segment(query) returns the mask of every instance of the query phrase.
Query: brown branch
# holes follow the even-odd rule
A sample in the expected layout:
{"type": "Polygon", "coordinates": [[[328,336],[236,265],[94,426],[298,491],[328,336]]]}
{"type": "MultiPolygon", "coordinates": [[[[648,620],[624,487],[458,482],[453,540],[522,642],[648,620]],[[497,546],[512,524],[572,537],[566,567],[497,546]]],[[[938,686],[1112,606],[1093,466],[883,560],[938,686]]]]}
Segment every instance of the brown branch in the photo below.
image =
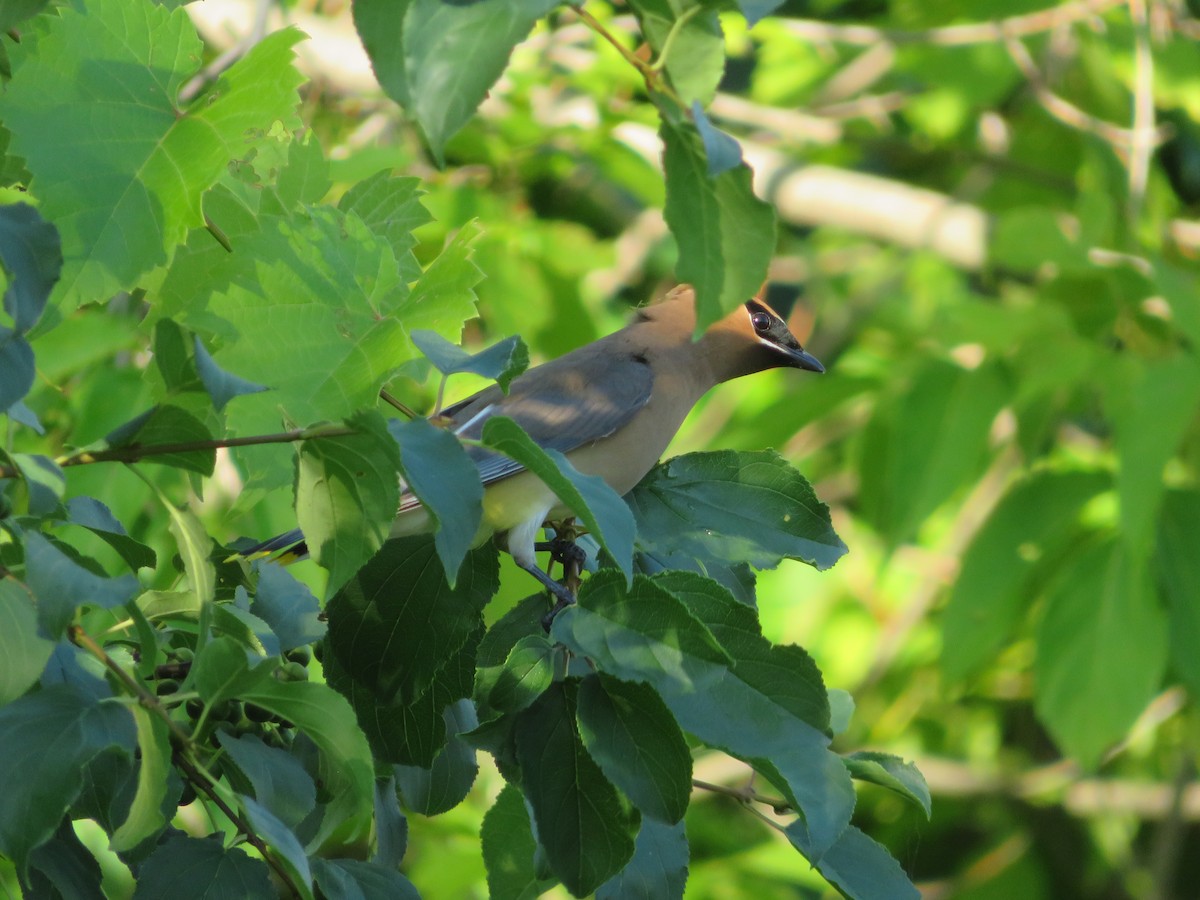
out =
{"type": "MultiPolygon", "coordinates": [[[[85,451],[57,458],[54,463],[63,468],[102,462],[135,462],[147,457],[224,448],[294,442],[319,438],[338,437],[358,434],[356,429],[339,426],[335,427],[300,429],[276,434],[200,441],[192,441],[147,445],[133,445],[105,450],[85,451]]],[[[9,467],[0,467],[0,478],[19,477],[20,473],[9,467]]]]}
{"type": "Polygon", "coordinates": [[[783,814],[794,809],[789,802],[783,799],[762,795],[753,790],[749,785],[739,788],[722,785],[693,778],[692,783],[695,788],[730,797],[745,805],[752,803],[760,803],[770,807],[776,814],[783,814]]]}
{"type": "Polygon", "coordinates": [[[872,46],[882,42],[897,44],[919,43],[940,46],[959,46],[1000,41],[1045,32],[1070,23],[1088,18],[1121,4],[1125,0],[1085,0],[994,21],[916,30],[892,29],[861,25],[838,25],[812,20],[780,20],[780,24],[794,35],[808,40],[864,46],[872,46]]]}
{"type": "Polygon", "coordinates": [[[72,625],[68,630],[68,638],[75,644],[95,656],[116,678],[127,692],[166,724],[172,749],[172,760],[194,786],[203,791],[258,851],[294,897],[302,896],[289,871],[276,860],[269,847],[254,831],[252,826],[222,798],[211,775],[194,761],[191,756],[193,743],[190,735],[170,717],[162,703],[127,672],[89,635],[80,626],[72,625]]]}

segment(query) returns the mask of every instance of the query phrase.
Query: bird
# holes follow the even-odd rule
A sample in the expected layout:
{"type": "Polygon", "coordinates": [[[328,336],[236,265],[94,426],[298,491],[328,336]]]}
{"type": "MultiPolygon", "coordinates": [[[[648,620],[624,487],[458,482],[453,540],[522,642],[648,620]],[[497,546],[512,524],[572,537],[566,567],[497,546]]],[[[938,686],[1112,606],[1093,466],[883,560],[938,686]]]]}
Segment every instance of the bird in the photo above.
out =
{"type": "MultiPolygon", "coordinates": [[[[512,381],[506,393],[495,384],[442,410],[435,419],[460,437],[479,441],[486,420],[498,415],[513,419],[542,448],[560,451],[582,474],[599,476],[620,496],[628,492],[653,468],[698,400],[719,383],[773,368],[789,367],[823,374],[824,366],[803,348],[780,315],[759,298],[748,299],[694,340],[696,326],[695,291],[690,285],[678,285],[658,301],[636,310],[633,320],[622,329],[530,369],[512,381]]],[[[545,523],[572,515],[551,489],[516,461],[469,441],[465,449],[478,468],[484,489],[482,522],[476,543],[494,535],[519,566],[544,584],[563,606],[573,602],[573,593],[536,565],[537,535],[545,523]]],[[[405,492],[390,534],[394,538],[431,531],[436,526],[418,498],[405,492]]],[[[295,530],[242,552],[246,556],[288,549],[293,560],[303,553],[301,532],[295,530]]]]}

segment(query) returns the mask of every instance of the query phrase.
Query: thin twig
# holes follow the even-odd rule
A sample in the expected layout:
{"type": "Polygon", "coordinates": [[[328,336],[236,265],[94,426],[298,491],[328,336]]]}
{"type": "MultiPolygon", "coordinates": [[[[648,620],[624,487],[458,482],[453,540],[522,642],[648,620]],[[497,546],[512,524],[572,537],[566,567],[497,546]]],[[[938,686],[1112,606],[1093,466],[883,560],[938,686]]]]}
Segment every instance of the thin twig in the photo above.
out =
{"type": "Polygon", "coordinates": [[[395,408],[410,419],[420,418],[418,414],[384,389],[380,389],[380,398],[395,408]]]}
{"type": "Polygon", "coordinates": [[[929,44],[939,46],[957,46],[993,42],[1045,32],[1062,25],[1088,18],[1121,4],[1125,0],[1085,0],[994,21],[916,30],[891,29],[860,25],[840,25],[811,20],[780,20],[780,24],[793,34],[808,40],[864,46],[872,46],[881,42],[897,44],[929,44]]]}
{"type": "Polygon", "coordinates": [[[170,717],[162,703],[127,672],[89,635],[80,626],[72,625],[68,630],[68,638],[75,644],[95,656],[117,679],[129,694],[166,724],[172,749],[172,760],[194,786],[202,790],[259,852],[294,896],[302,896],[289,871],[277,861],[267,845],[254,831],[251,825],[221,797],[216,780],[191,757],[193,742],[190,735],[170,717]]]}
{"type": "Polygon", "coordinates": [[[1145,133],[1123,128],[1088,113],[1056,94],[1049,88],[1027,48],[1017,39],[1005,39],[1005,45],[1011,57],[1026,78],[1038,99],[1049,114],[1065,125],[1097,136],[1124,154],[1128,154],[1132,148],[1142,143],[1153,147],[1169,138],[1169,129],[1153,126],[1145,133]]]}
{"type": "Polygon", "coordinates": [[[692,783],[695,788],[728,796],[744,804],[753,802],[763,804],[770,807],[777,813],[784,813],[792,810],[791,804],[786,800],[759,794],[750,787],[739,788],[716,784],[698,779],[693,779],[692,783]]]}

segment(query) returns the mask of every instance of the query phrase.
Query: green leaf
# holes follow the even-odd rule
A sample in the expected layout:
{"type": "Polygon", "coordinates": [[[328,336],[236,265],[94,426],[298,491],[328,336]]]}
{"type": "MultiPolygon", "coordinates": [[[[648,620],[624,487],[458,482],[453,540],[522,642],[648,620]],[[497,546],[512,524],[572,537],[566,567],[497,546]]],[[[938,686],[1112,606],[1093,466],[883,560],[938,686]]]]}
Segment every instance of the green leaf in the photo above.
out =
{"type": "Polygon", "coordinates": [[[412,231],[431,221],[432,217],[419,200],[423,193],[420,179],[413,177],[392,177],[389,170],[382,170],[352,186],[338,202],[338,209],[357,214],[366,226],[379,236],[386,240],[399,264],[402,280],[406,283],[414,281],[421,275],[421,269],[412,252],[417,242],[412,231]]]}
{"type": "Polygon", "coordinates": [[[382,417],[376,412],[357,415],[347,423],[358,433],[336,437],[320,437],[302,442],[299,449],[296,494],[297,517],[311,554],[323,566],[329,570],[328,592],[335,592],[380,548],[387,537],[399,505],[398,475],[400,460],[396,444],[388,433],[382,417]]]}
{"type": "Polygon", "coordinates": [[[58,684],[20,698],[0,709],[0,742],[6,749],[0,756],[0,794],[6,799],[0,805],[0,851],[12,860],[24,880],[31,851],[51,837],[82,786],[82,766],[104,749],[115,745],[131,753],[135,742],[133,722],[127,710],[116,704],[98,702],[78,688],[58,684]]]}
{"type": "Polygon", "coordinates": [[[483,0],[465,5],[440,3],[436,0],[405,0],[401,4],[384,0],[360,0],[354,6],[355,23],[382,87],[388,95],[403,106],[419,125],[439,166],[444,163],[444,143],[467,122],[503,71],[513,48],[527,36],[536,21],[556,5],[559,0],[483,0]]]}
{"type": "Polygon", "coordinates": [[[855,779],[869,782],[888,788],[914,803],[924,811],[927,818],[931,816],[931,799],[928,786],[923,776],[915,765],[891,754],[866,751],[858,751],[842,757],[845,765],[855,779]]]}
{"type": "Polygon", "coordinates": [[[1038,630],[1034,696],[1037,713],[1055,739],[1086,768],[1095,767],[1106,748],[1122,736],[1160,688],[1167,661],[1167,622],[1141,560],[1130,558],[1127,548],[1111,542],[1089,548],[1061,569],[1056,585],[1050,591],[1038,630]]]}
{"type": "Polygon", "coordinates": [[[664,115],[660,131],[665,148],[663,160],[667,193],[664,215],[679,248],[678,278],[695,286],[698,330],[722,318],[725,313],[756,294],[766,277],[767,267],[776,245],[774,209],[754,196],[750,169],[743,164],[711,178],[708,172],[709,163],[701,138],[691,124],[671,121],[664,115]]]}
{"type": "Polygon", "coordinates": [[[265,745],[255,734],[236,736],[220,730],[216,735],[221,747],[253,789],[255,799],[286,826],[294,828],[311,813],[316,803],[316,789],[312,779],[296,756],[282,749],[265,745]]]}
{"type": "Polygon", "coordinates": [[[202,839],[173,835],[162,842],[154,852],[139,868],[134,900],[170,897],[176,900],[203,900],[215,897],[269,897],[276,893],[271,884],[267,863],[259,859],[250,857],[238,847],[226,848],[220,834],[202,839]]]}
{"type": "Polygon", "coordinates": [[[28,393],[34,383],[35,367],[33,350],[25,338],[8,328],[0,325],[0,409],[6,413],[28,393]]]}
{"type": "Polygon", "coordinates": [[[482,519],[483,488],[476,468],[457,438],[445,429],[436,427],[423,417],[408,421],[390,419],[387,429],[400,446],[400,463],[408,489],[419,498],[432,520],[435,544],[450,586],[454,585],[463,560],[476,541],[482,519]]]}
{"type": "Polygon", "coordinates": [[[847,550],[833,529],[827,507],[817,499],[808,481],[774,451],[748,452],[720,451],[679,456],[658,465],[626,497],[637,521],[637,548],[642,569],[683,569],[705,573],[744,562],[762,570],[776,567],[783,558],[799,559],[821,570],[831,567],[847,550]]]}
{"type": "Polygon", "coordinates": [[[137,729],[140,758],[137,781],[137,790],[127,817],[120,827],[111,835],[111,847],[118,852],[131,850],[164,828],[168,822],[161,809],[166,796],[172,755],[166,721],[154,711],[140,705],[130,707],[137,729]]]}
{"type": "Polygon", "coordinates": [[[711,3],[704,3],[699,0],[638,0],[631,6],[638,16],[643,35],[656,55],[656,65],[662,60],[666,49],[665,68],[671,85],[687,107],[694,103],[707,104],[711,102],[724,71],[725,55],[724,37],[716,11],[711,3]]]}
{"type": "Polygon", "coordinates": [[[196,656],[190,674],[191,681],[203,701],[211,707],[225,700],[244,696],[246,692],[255,689],[272,678],[276,665],[275,661],[251,657],[246,647],[229,636],[220,636],[207,641],[196,656]]]}
{"type": "Polygon", "coordinates": [[[439,372],[446,376],[466,372],[497,381],[505,393],[512,380],[525,371],[529,363],[528,350],[520,336],[511,336],[476,354],[471,354],[444,338],[436,332],[425,330],[416,330],[410,333],[414,343],[439,372]]]}
{"type": "Polygon", "coordinates": [[[238,377],[220,368],[209,353],[198,336],[193,336],[195,366],[202,383],[213,403],[214,408],[220,412],[232,398],[266,391],[266,387],[238,377]]]}
{"type": "Polygon", "coordinates": [[[19,697],[37,682],[56,644],[39,634],[34,598],[26,587],[11,577],[0,578],[0,708],[19,697]]]}
{"type": "Polygon", "coordinates": [[[276,863],[286,869],[304,900],[312,900],[312,875],[304,849],[294,832],[275,816],[269,809],[252,799],[244,796],[239,798],[249,823],[255,833],[272,848],[276,863]]]}
{"type": "Polygon", "coordinates": [[[5,0],[0,5],[0,30],[8,32],[16,24],[38,13],[48,4],[49,0],[5,0]]]}
{"type": "Polygon", "coordinates": [[[1127,384],[1122,382],[1119,396],[1110,399],[1119,455],[1117,487],[1121,513],[1122,536],[1136,553],[1148,552],[1160,501],[1164,491],[1163,469],[1175,454],[1184,436],[1193,424],[1197,407],[1200,403],[1200,367],[1190,355],[1180,354],[1173,358],[1148,364],[1127,384]]]}
{"type": "Polygon", "coordinates": [[[817,869],[823,876],[850,900],[920,900],[921,895],[895,860],[886,849],[852,825],[847,827],[834,844],[822,853],[816,853],[805,833],[804,822],[798,821],[785,828],[785,834],[791,842],[817,869]]]}
{"type": "Polygon", "coordinates": [[[766,677],[774,667],[769,659],[750,667],[748,681],[741,678],[736,660],[718,644],[712,633],[689,612],[682,601],[654,582],[638,575],[631,591],[625,591],[614,573],[598,572],[583,585],[577,605],[563,610],[554,622],[552,637],[593,661],[599,670],[626,681],[645,681],[658,692],[682,727],[706,743],[761,767],[767,762],[805,814],[817,855],[833,844],[848,824],[855,800],[849,776],[839,757],[828,750],[829,738],[792,710],[809,693],[806,687],[795,697],[792,673],[786,671],[773,678],[766,677]]]}
{"type": "MultiPolygon", "coordinates": [[[[214,438],[205,424],[193,414],[178,406],[165,404],[155,407],[146,414],[135,419],[108,435],[106,439],[112,448],[136,448],[196,442],[210,442],[214,438]]],[[[206,449],[186,450],[148,454],[144,458],[145,462],[171,466],[207,476],[212,475],[215,464],[215,447],[206,449]]]]}
{"type": "Polygon", "coordinates": [[[44,636],[59,638],[72,620],[78,607],[87,604],[109,609],[127,602],[137,594],[140,588],[137,578],[130,574],[114,578],[107,578],[83,567],[65,554],[46,538],[37,532],[28,532],[25,536],[26,582],[36,601],[39,627],[44,636]]]}
{"type": "Polygon", "coordinates": [[[421,900],[417,890],[407,878],[395,870],[375,863],[351,859],[333,859],[313,858],[310,863],[318,886],[324,896],[341,900],[421,900]]]}
{"type": "MultiPolygon", "coordinates": [[[[57,230],[31,205],[20,203],[0,207],[0,261],[9,277],[3,300],[4,309],[12,319],[17,334],[28,332],[38,321],[62,268],[62,253],[57,230]]],[[[0,398],[0,410],[9,406],[0,398]]]]}
{"type": "Polygon", "coordinates": [[[102,874],[98,861],[78,838],[69,819],[65,816],[54,836],[35,850],[30,857],[30,895],[39,896],[72,898],[72,900],[106,900],[101,888],[102,874]]]}
{"type": "Polygon", "coordinates": [[[1172,668],[1184,682],[1194,697],[1200,697],[1200,656],[1195,651],[1200,644],[1200,603],[1195,602],[1200,595],[1200,555],[1197,551],[1197,537],[1200,533],[1200,491],[1169,491],[1164,498],[1159,518],[1155,560],[1158,578],[1166,598],[1169,621],[1169,639],[1172,668]]]}
{"type": "Polygon", "coordinates": [[[72,308],[131,288],[151,269],[164,265],[189,228],[202,227],[201,197],[231,161],[244,153],[248,130],[265,128],[278,118],[294,128],[299,75],[291,65],[292,47],[303,35],[290,28],[269,35],[226,71],[195,105],[181,109],[175,104],[180,87],[202,64],[204,50],[185,12],[143,3],[131,6],[123,0],[95,0],[85,13],[69,8],[50,18],[35,44],[13,47],[14,76],[0,105],[0,117],[13,134],[13,150],[27,161],[42,213],[60,229],[66,262],[57,292],[72,308]],[[79,178],[81,160],[102,177],[79,178]]]}
{"type": "Polygon", "coordinates": [[[408,329],[424,328],[436,330],[445,337],[457,339],[461,332],[463,323],[476,315],[474,286],[484,278],[483,273],[473,260],[474,245],[483,230],[476,221],[464,224],[426,269],[396,313],[408,329]]]}
{"type": "Polygon", "coordinates": [[[345,842],[364,839],[369,832],[374,798],[374,767],[369,746],[347,701],[329,686],[310,682],[281,682],[271,677],[239,692],[238,696],[292,722],[314,742],[321,752],[317,778],[321,786],[333,798],[321,821],[319,832],[308,838],[309,846],[318,846],[335,833],[345,842]]]}
{"type": "Polygon", "coordinates": [[[481,612],[498,587],[498,563],[494,548],[483,547],[470,553],[454,589],[448,585],[436,560],[435,544],[425,536],[391,539],[328,603],[329,647],[347,674],[381,700],[413,701],[427,691],[436,674],[482,624],[481,612]]]}
{"type": "Polygon", "coordinates": [[[87,529],[113,547],[131,569],[136,570],[145,567],[154,568],[158,559],[154,551],[144,544],[128,536],[124,528],[107,506],[92,497],[76,496],[69,499],[66,504],[69,519],[72,523],[87,529]]]}
{"type": "Polygon", "coordinates": [[[408,822],[400,809],[394,778],[390,777],[376,777],[375,788],[375,826],[376,848],[371,861],[393,870],[399,867],[406,853],[408,840],[408,822]]]}
{"type": "Polygon", "coordinates": [[[635,532],[634,520],[629,508],[601,477],[580,474],[561,452],[541,448],[512,420],[502,416],[488,418],[482,430],[483,443],[520,463],[545,483],[571,511],[583,521],[589,531],[614,560],[628,581],[632,576],[632,557],[635,532]]]}
{"type": "Polygon", "coordinates": [[[481,657],[475,676],[475,700],[481,714],[486,720],[499,714],[519,712],[533,703],[553,682],[555,671],[556,647],[542,634],[531,634],[523,637],[514,644],[505,660],[499,665],[485,665],[481,657]]]}
{"type": "Polygon", "coordinates": [[[578,729],[588,753],[612,783],[628,797],[644,816],[669,824],[680,822],[687,808],[691,792],[692,758],[685,739],[669,710],[657,693],[646,684],[626,682],[599,673],[583,679],[579,688],[577,718],[578,729]]]}
{"type": "Polygon", "coordinates": [[[623,809],[617,792],[587,753],[576,728],[574,684],[560,682],[542,694],[535,703],[521,714],[516,734],[517,756],[522,769],[523,789],[537,827],[538,839],[553,872],[575,896],[586,896],[622,869],[632,856],[637,819],[623,809]]]}
{"type": "Polygon", "coordinates": [[[1037,590],[1038,575],[1058,565],[1061,554],[1078,532],[1077,520],[1085,503],[1111,487],[1111,476],[1098,472],[1042,470],[1015,483],[995,507],[984,525],[979,529],[965,555],[943,617],[942,666],[949,680],[963,679],[989,662],[1007,641],[1037,590]]]}
{"type": "Polygon", "coordinates": [[[320,617],[321,612],[319,603],[308,587],[289,574],[283,566],[259,561],[255,566],[258,577],[258,589],[251,605],[251,611],[267,623],[279,640],[281,652],[314,643],[325,636],[327,629],[320,617]]]}
{"type": "Polygon", "coordinates": [[[882,398],[866,431],[860,468],[861,486],[859,492],[865,514],[893,544],[911,539],[931,512],[979,473],[985,457],[990,426],[1008,397],[1009,390],[997,365],[986,363],[970,371],[951,363],[933,360],[925,364],[898,396],[882,398]]]}
{"type": "Polygon", "coordinates": [[[683,897],[688,874],[689,846],[684,823],[666,824],[649,819],[644,819],[636,839],[634,856],[626,867],[596,891],[596,900],[675,900],[683,897]]]}
{"type": "Polygon", "coordinates": [[[735,168],[744,162],[741,148],[737,141],[729,135],[715,127],[705,114],[699,102],[694,100],[691,107],[691,115],[702,140],[708,164],[708,175],[714,178],[724,172],[735,168]]]}
{"type": "Polygon", "coordinates": [[[488,895],[494,900],[537,900],[551,884],[547,880],[539,878],[534,865],[537,844],[530,826],[529,815],[521,791],[515,784],[510,783],[505,785],[484,817],[480,834],[484,864],[487,872],[488,895]]]}
{"type": "Polygon", "coordinates": [[[432,816],[451,810],[464,800],[475,781],[479,768],[473,748],[459,736],[479,725],[475,709],[469,700],[462,699],[448,706],[443,713],[449,739],[429,767],[395,765],[393,770],[397,786],[406,808],[425,816],[432,816]]]}
{"type": "Polygon", "coordinates": [[[18,506],[19,511],[23,505],[25,510],[30,516],[44,517],[55,516],[61,513],[61,502],[66,486],[64,472],[54,461],[45,456],[32,454],[13,453],[0,455],[5,456],[19,471],[27,502],[18,506]]]}
{"type": "MultiPolygon", "coordinates": [[[[216,587],[216,577],[215,568],[209,556],[213,543],[198,518],[188,510],[177,507],[159,491],[158,496],[170,516],[170,532],[175,538],[189,586],[200,602],[203,623],[204,606],[214,599],[216,587]]],[[[206,637],[202,631],[199,640],[202,645],[206,637]]]]}

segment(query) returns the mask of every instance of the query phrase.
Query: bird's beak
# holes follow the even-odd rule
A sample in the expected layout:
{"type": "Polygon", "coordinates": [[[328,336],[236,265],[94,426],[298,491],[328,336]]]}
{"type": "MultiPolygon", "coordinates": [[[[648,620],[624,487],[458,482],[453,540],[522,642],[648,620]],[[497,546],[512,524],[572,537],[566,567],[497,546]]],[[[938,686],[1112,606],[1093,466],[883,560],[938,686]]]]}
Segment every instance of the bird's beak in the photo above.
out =
{"type": "Polygon", "coordinates": [[[790,348],[780,348],[789,360],[791,365],[798,368],[821,374],[825,373],[825,368],[821,362],[814,356],[803,349],[798,347],[794,349],[790,348]]]}

